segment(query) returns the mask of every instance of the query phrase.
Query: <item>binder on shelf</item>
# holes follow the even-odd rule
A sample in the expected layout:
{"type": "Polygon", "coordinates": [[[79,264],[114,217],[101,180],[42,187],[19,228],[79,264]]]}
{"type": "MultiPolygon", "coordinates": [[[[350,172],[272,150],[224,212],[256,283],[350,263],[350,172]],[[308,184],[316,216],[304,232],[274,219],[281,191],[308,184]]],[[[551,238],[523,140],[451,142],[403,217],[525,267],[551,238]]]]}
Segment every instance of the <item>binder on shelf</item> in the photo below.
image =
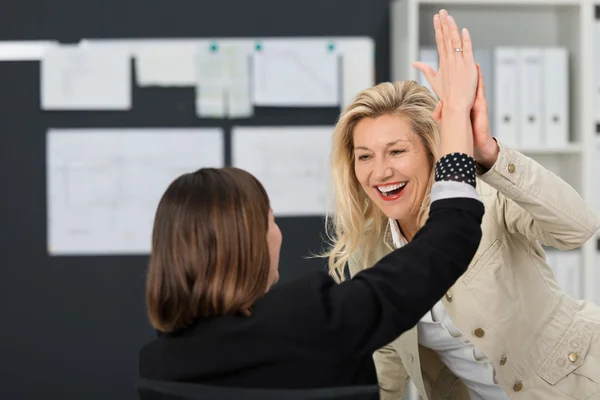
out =
{"type": "Polygon", "coordinates": [[[538,148],[544,145],[542,126],[542,112],[543,108],[542,87],[543,78],[542,71],[543,52],[541,48],[529,47],[523,47],[518,49],[518,55],[517,59],[518,67],[518,74],[519,106],[517,110],[518,120],[517,126],[518,138],[520,147],[525,149],[538,148]]]}
{"type": "MultiPolygon", "coordinates": [[[[596,178],[600,176],[600,135],[597,134],[595,143],[594,164],[594,170],[592,176],[596,177],[595,182],[595,208],[598,215],[600,215],[600,179],[596,178]]],[[[600,244],[600,232],[598,236],[598,242],[600,246],[600,244]]],[[[598,251],[600,252],[600,247],[599,246],[598,251]]],[[[600,276],[600,272],[596,275],[600,276]]],[[[600,286],[599,291],[600,293],[600,286]]],[[[600,254],[599,252],[599,258],[600,254]]]]}
{"type": "Polygon", "coordinates": [[[567,49],[563,47],[549,47],[543,49],[543,54],[542,83],[543,93],[542,97],[544,106],[544,122],[542,126],[545,138],[544,142],[547,147],[564,147],[568,145],[569,141],[569,76],[568,53],[567,49]]]}
{"type": "Polygon", "coordinates": [[[595,74],[594,84],[595,94],[594,92],[595,111],[595,115],[596,121],[600,123],[600,20],[596,19],[594,26],[594,42],[595,46],[594,51],[594,76],[595,74]]]}
{"type": "Polygon", "coordinates": [[[518,74],[518,52],[517,48],[511,47],[498,47],[494,49],[494,96],[493,101],[495,108],[493,124],[496,137],[508,146],[517,147],[520,143],[517,128],[517,113],[519,105],[518,74]]]}

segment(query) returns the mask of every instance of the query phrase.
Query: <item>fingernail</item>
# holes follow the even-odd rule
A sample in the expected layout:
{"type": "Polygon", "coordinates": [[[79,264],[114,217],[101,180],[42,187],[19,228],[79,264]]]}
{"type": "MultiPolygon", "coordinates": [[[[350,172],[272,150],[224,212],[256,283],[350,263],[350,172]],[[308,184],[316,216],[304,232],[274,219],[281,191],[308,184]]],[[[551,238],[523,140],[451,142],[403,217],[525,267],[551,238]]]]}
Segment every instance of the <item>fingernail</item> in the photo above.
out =
{"type": "Polygon", "coordinates": [[[448,15],[447,19],[450,21],[454,21],[452,16],[450,15],[448,15]]]}

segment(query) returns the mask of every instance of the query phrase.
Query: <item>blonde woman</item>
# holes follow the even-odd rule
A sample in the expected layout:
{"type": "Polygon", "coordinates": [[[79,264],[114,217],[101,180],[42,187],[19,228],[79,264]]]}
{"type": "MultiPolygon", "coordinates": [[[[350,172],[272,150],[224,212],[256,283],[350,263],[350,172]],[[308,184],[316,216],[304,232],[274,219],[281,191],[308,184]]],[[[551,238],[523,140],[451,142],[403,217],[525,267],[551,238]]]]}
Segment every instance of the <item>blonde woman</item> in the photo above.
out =
{"type": "MultiPolygon", "coordinates": [[[[374,355],[383,399],[401,399],[411,378],[424,400],[451,399],[544,399],[600,399],[600,308],[591,303],[572,299],[562,291],[546,261],[542,245],[564,250],[577,248],[593,236],[600,225],[599,219],[573,188],[533,160],[495,140],[490,134],[483,80],[480,73],[472,117],[475,158],[478,164],[477,189],[484,201],[486,211],[482,225],[483,237],[479,248],[467,271],[413,329],[408,331],[374,355]]],[[[432,116],[449,111],[442,104],[436,109],[437,102],[428,90],[411,81],[381,84],[360,93],[341,115],[333,135],[332,170],[336,187],[336,212],[329,227],[334,243],[328,254],[330,272],[342,281],[346,264],[352,275],[371,266],[387,253],[410,242],[428,217],[430,188],[435,180],[434,167],[439,139],[439,128],[432,116]]],[[[440,38],[445,29],[452,32],[454,52],[461,53],[462,45],[456,22],[443,10],[433,18],[441,61],[438,74],[425,70],[434,90],[444,99],[443,72],[453,61],[444,56],[446,50],[440,38]]],[[[460,167],[451,173],[462,174],[460,167]]]]}

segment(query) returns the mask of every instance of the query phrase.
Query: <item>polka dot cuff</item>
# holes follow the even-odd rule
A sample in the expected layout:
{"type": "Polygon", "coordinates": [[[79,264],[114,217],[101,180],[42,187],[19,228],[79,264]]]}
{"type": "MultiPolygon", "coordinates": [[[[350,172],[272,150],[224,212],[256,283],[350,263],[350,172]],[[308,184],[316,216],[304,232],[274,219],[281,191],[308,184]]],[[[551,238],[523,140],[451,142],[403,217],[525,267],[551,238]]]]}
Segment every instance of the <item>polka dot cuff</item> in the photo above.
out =
{"type": "Polygon", "coordinates": [[[436,163],[435,170],[435,181],[451,181],[467,183],[476,188],[476,161],[470,156],[463,153],[451,153],[444,156],[436,163]]]}

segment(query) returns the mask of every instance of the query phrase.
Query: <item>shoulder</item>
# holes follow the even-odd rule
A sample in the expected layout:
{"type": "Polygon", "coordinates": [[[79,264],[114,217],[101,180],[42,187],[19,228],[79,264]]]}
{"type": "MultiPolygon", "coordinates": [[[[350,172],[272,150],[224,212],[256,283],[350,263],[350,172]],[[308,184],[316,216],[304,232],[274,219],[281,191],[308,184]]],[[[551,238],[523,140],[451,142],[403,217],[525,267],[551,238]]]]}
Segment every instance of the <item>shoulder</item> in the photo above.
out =
{"type": "Polygon", "coordinates": [[[373,266],[384,257],[393,251],[391,233],[388,228],[384,235],[379,235],[373,243],[368,243],[364,237],[355,250],[350,256],[348,264],[350,270],[350,274],[352,277],[361,271],[373,266]]]}
{"type": "Polygon", "coordinates": [[[325,293],[337,284],[327,272],[321,271],[306,274],[293,280],[277,284],[273,287],[260,299],[255,304],[255,310],[261,314],[289,314],[302,315],[305,311],[315,307],[321,294],[325,293]]]}

